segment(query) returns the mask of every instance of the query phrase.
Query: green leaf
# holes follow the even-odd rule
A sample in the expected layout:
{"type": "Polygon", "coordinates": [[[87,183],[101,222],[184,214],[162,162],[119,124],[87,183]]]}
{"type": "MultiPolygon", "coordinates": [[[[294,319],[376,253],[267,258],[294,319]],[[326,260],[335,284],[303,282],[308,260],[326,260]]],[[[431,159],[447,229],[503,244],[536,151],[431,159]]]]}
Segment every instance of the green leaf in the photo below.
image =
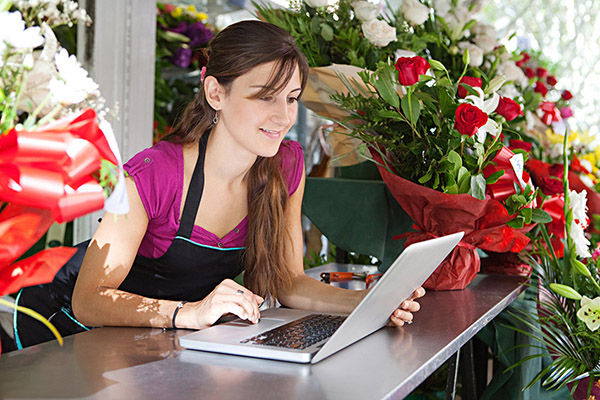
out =
{"type": "Polygon", "coordinates": [[[334,33],[333,29],[330,25],[326,24],[322,24],[321,27],[320,33],[324,40],[327,41],[332,41],[334,38],[334,33]]]}
{"type": "Polygon", "coordinates": [[[520,229],[524,227],[524,218],[523,218],[519,216],[508,222],[506,223],[511,227],[516,229],[520,229]]]}
{"type": "Polygon", "coordinates": [[[377,111],[377,115],[383,118],[395,120],[400,121],[405,121],[402,117],[397,111],[387,110],[383,109],[385,110],[379,110],[377,111]]]}
{"type": "Polygon", "coordinates": [[[448,161],[450,161],[451,162],[453,166],[451,171],[455,176],[458,175],[459,170],[462,166],[462,160],[459,154],[457,153],[453,150],[452,150],[448,153],[447,157],[448,161]]]}
{"type": "Polygon", "coordinates": [[[401,107],[404,114],[410,121],[413,126],[416,126],[416,123],[420,115],[420,105],[419,100],[411,96],[406,95],[402,97],[401,103],[401,107]],[[410,108],[409,105],[409,96],[410,98],[410,108]]]}
{"type": "Polygon", "coordinates": [[[471,177],[471,186],[469,194],[478,199],[483,200],[485,199],[486,182],[483,174],[478,174],[471,177]]]}
{"type": "Polygon", "coordinates": [[[461,166],[459,169],[457,182],[459,187],[459,193],[467,193],[469,189],[470,185],[470,180],[471,176],[469,172],[465,167],[461,166]]]}
{"type": "Polygon", "coordinates": [[[489,184],[493,184],[497,182],[499,178],[503,176],[504,174],[504,170],[500,170],[498,171],[497,171],[486,178],[486,183],[489,184]]]}
{"type": "Polygon", "coordinates": [[[521,211],[521,215],[523,216],[525,220],[525,224],[530,224],[532,220],[532,208],[523,208],[521,211]]]}
{"type": "Polygon", "coordinates": [[[534,208],[532,212],[532,221],[535,222],[545,224],[552,222],[552,218],[548,213],[541,209],[537,208],[534,208]]]}
{"type": "Polygon", "coordinates": [[[376,80],[374,85],[377,90],[379,94],[387,103],[396,108],[398,108],[399,104],[399,97],[394,85],[391,81],[385,78],[386,77],[380,78],[378,77],[376,80]]]}
{"type": "Polygon", "coordinates": [[[555,283],[550,283],[550,289],[556,293],[566,298],[574,300],[581,300],[582,297],[576,290],[569,286],[561,284],[555,283]]]}
{"type": "Polygon", "coordinates": [[[316,16],[310,21],[310,25],[311,31],[315,34],[319,34],[321,31],[321,24],[325,21],[320,17],[316,16]]]}

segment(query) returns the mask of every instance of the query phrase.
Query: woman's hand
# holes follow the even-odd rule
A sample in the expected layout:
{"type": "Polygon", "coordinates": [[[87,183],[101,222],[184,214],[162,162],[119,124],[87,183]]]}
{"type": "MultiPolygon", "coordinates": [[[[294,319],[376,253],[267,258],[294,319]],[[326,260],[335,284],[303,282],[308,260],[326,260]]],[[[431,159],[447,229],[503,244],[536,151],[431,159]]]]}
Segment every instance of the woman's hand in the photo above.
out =
{"type": "Polygon", "coordinates": [[[214,290],[201,301],[192,303],[186,303],[177,315],[176,327],[196,329],[203,329],[213,325],[220,317],[226,314],[231,313],[242,319],[248,320],[253,323],[257,323],[260,317],[259,306],[263,303],[264,299],[232,280],[226,279],[216,286],[214,290]]]}
{"type": "Polygon", "coordinates": [[[410,299],[405,300],[400,306],[399,308],[394,311],[390,317],[390,321],[387,325],[402,327],[405,323],[412,324],[413,320],[413,313],[420,310],[420,304],[414,300],[421,297],[425,296],[425,291],[422,287],[418,287],[414,292],[410,299]]]}

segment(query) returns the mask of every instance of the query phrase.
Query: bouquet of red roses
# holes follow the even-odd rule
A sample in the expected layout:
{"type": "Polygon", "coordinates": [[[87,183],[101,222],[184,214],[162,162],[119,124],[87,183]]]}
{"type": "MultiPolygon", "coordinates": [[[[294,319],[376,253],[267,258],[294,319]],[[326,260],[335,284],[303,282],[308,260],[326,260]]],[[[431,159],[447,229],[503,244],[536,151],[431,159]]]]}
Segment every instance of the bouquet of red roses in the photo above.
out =
{"type": "MultiPolygon", "coordinates": [[[[518,116],[522,109],[514,100],[495,94],[503,81],[500,77],[489,81],[484,78],[462,76],[455,84],[441,63],[419,57],[401,57],[393,64],[380,62],[375,72],[364,71],[359,74],[363,82],[344,81],[350,94],[337,94],[332,98],[351,115],[342,122],[352,135],[367,144],[385,182],[396,199],[414,222],[416,231],[402,234],[407,244],[459,231],[465,231],[465,238],[424,285],[431,289],[460,289],[469,284],[479,270],[480,260],[476,248],[496,252],[519,252],[530,242],[523,232],[529,224],[550,219],[546,213],[533,207],[536,193],[530,179],[523,169],[527,153],[521,150],[510,151],[499,141],[503,123],[518,116]]],[[[468,65],[468,51],[463,62],[468,65]]]]}

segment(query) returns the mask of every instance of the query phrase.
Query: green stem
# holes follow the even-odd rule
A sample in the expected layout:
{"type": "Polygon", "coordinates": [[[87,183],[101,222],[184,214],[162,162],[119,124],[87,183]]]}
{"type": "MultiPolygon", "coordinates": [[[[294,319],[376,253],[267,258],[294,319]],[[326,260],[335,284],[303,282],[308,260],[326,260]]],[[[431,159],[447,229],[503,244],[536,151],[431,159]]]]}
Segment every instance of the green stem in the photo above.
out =
{"type": "Polygon", "coordinates": [[[495,136],[494,139],[488,148],[487,148],[483,158],[482,159],[482,164],[480,165],[479,166],[477,174],[482,173],[482,168],[485,163],[485,160],[488,158],[490,150],[491,150],[498,141],[500,136],[500,134],[499,134],[495,136]]]}
{"type": "Polygon", "coordinates": [[[57,113],[62,109],[62,106],[59,104],[55,106],[53,110],[41,119],[38,121],[38,125],[43,125],[52,120],[57,113]]]}

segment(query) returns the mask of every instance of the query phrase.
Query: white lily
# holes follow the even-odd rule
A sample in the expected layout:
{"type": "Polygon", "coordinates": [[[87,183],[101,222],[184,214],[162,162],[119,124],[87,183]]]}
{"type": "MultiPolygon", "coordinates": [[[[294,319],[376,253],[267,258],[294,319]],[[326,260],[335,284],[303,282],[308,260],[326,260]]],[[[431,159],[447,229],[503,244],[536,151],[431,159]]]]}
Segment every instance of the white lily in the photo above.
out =
{"type": "MultiPolygon", "coordinates": [[[[478,87],[472,87],[480,96],[470,95],[463,100],[470,102],[482,111],[489,115],[495,111],[498,106],[500,98],[498,94],[494,92],[491,99],[486,100],[484,99],[485,95],[482,89],[478,87]]],[[[483,143],[488,133],[495,137],[500,133],[501,129],[499,125],[492,118],[488,118],[488,122],[478,129],[477,136],[477,140],[481,143],[483,143]]]]}

